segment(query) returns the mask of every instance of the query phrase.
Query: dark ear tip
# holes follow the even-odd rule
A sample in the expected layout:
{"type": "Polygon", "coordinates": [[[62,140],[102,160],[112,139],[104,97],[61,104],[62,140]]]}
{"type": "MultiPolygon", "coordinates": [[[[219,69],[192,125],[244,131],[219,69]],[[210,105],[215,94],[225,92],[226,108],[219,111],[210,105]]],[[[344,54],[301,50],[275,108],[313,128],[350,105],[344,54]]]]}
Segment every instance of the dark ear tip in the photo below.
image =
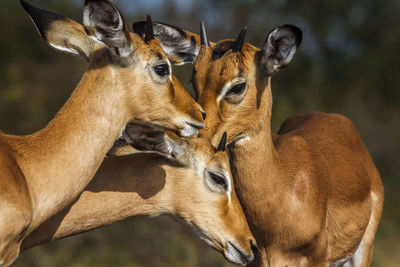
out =
{"type": "Polygon", "coordinates": [[[288,24],[281,27],[286,28],[288,28],[293,34],[294,32],[294,35],[296,39],[297,46],[301,46],[300,45],[302,41],[303,34],[301,29],[299,27],[292,25],[288,24]]]}
{"type": "Polygon", "coordinates": [[[38,9],[27,2],[23,0],[20,0],[21,5],[28,14],[31,14],[33,10],[38,9]]]}
{"type": "Polygon", "coordinates": [[[22,7],[26,10],[29,5],[26,1],[22,0],[20,0],[20,3],[22,7]]]}
{"type": "Polygon", "coordinates": [[[23,0],[20,0],[20,2],[25,11],[27,12],[32,19],[38,30],[43,39],[46,40],[46,33],[51,24],[55,21],[59,20],[63,20],[66,18],[65,17],[36,7],[23,0]]]}
{"type": "MultiPolygon", "coordinates": [[[[90,4],[97,2],[93,0],[85,0],[84,2],[84,6],[86,6],[90,4]]],[[[98,2],[100,2],[99,0],[98,2]]]]}
{"type": "Polygon", "coordinates": [[[133,31],[138,34],[140,35],[144,33],[145,31],[146,22],[144,21],[137,21],[139,22],[134,22],[132,25],[133,31]]]}
{"type": "Polygon", "coordinates": [[[108,2],[107,0],[85,0],[84,3],[84,5],[91,4],[91,3],[108,2]]]}

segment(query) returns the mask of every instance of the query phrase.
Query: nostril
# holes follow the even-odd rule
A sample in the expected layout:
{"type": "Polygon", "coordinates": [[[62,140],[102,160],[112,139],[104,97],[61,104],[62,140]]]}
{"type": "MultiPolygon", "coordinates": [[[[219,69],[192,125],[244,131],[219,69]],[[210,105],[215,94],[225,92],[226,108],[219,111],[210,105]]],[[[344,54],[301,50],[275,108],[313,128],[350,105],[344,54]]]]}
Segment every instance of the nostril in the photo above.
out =
{"type": "Polygon", "coordinates": [[[201,115],[202,115],[204,121],[206,118],[206,113],[201,111],[201,115]]]}
{"type": "Polygon", "coordinates": [[[257,255],[258,251],[258,249],[256,245],[254,244],[253,240],[250,240],[250,243],[251,249],[254,255],[257,255]]]}

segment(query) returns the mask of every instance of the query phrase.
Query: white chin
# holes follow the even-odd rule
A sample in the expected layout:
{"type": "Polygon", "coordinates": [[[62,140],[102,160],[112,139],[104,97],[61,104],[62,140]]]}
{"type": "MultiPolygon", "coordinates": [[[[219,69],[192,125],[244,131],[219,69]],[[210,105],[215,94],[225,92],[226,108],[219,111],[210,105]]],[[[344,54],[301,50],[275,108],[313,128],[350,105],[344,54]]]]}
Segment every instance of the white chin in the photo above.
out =
{"type": "Polygon", "coordinates": [[[252,261],[250,260],[244,259],[244,258],[237,249],[235,249],[232,245],[228,243],[228,246],[224,254],[226,259],[230,262],[238,265],[245,266],[250,262],[252,261]]]}
{"type": "Polygon", "coordinates": [[[181,133],[180,133],[182,137],[191,137],[197,134],[198,134],[198,129],[195,128],[190,126],[188,126],[181,130],[181,133]]]}

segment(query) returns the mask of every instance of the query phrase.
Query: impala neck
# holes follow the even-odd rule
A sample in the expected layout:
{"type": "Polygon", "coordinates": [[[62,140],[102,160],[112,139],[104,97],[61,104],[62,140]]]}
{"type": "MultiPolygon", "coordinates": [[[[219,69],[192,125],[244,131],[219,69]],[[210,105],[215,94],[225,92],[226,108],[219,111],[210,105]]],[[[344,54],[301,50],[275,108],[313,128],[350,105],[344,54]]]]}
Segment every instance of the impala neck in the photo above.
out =
{"type": "Polygon", "coordinates": [[[75,202],[51,218],[34,231],[22,244],[21,251],[40,244],[88,231],[103,226],[137,215],[149,215],[154,216],[165,212],[174,213],[171,209],[171,190],[178,179],[183,179],[184,174],[184,167],[177,172],[177,167],[171,167],[167,160],[157,155],[151,154],[137,154],[133,155],[108,158],[104,161],[96,175],[84,191],[75,202]]]}
{"type": "Polygon", "coordinates": [[[130,115],[121,103],[121,99],[124,99],[120,92],[117,74],[113,67],[108,66],[101,68],[92,68],[85,74],[70,98],[54,119],[42,130],[25,138],[17,145],[16,157],[26,178],[32,196],[34,209],[33,226],[36,226],[68,204],[80,193],[89,182],[100,165],[105,155],[119,134],[122,128],[127,122],[130,115]]]}
{"type": "MultiPolygon", "coordinates": [[[[252,125],[251,130],[246,131],[246,137],[229,145],[229,154],[232,160],[233,166],[240,167],[240,172],[250,171],[255,169],[249,167],[249,163],[254,166],[260,166],[255,163],[260,160],[266,168],[273,170],[277,159],[277,155],[273,141],[273,136],[271,133],[270,120],[271,122],[272,97],[271,90],[271,79],[269,78],[265,83],[264,81],[265,87],[262,93],[262,95],[258,110],[253,112],[259,112],[257,119],[254,121],[255,125],[252,125]],[[252,159],[250,163],[248,159],[252,159]]],[[[257,178],[255,177],[250,177],[246,179],[257,178]]]]}
{"type": "Polygon", "coordinates": [[[276,189],[274,186],[274,181],[278,172],[278,165],[277,167],[278,160],[276,151],[273,142],[273,138],[270,132],[270,129],[261,128],[260,131],[251,136],[247,139],[229,146],[229,154],[232,172],[237,181],[239,191],[249,192],[262,190],[264,193],[266,189],[274,191],[276,189]],[[257,186],[260,178],[260,173],[266,174],[266,175],[271,181],[270,188],[261,188],[257,186]]]}
{"type": "MultiPolygon", "coordinates": [[[[265,107],[260,109],[260,115],[258,121],[258,127],[254,127],[255,130],[247,133],[248,137],[240,141],[234,143],[229,146],[229,155],[232,174],[235,179],[235,186],[238,196],[243,207],[246,215],[250,217],[259,216],[259,214],[251,214],[252,211],[262,210],[266,212],[273,206],[271,202],[271,207],[265,207],[255,208],[258,203],[254,203],[254,196],[265,196],[272,199],[280,192],[279,187],[279,176],[280,172],[278,155],[274,145],[274,137],[271,133],[270,122],[271,118],[272,98],[270,84],[270,79],[263,95],[260,107],[265,107]],[[259,186],[261,178],[263,187],[259,186]],[[247,210],[247,206],[252,207],[247,210]]],[[[258,226],[250,225],[252,231],[257,232],[258,226]]],[[[256,220],[252,218],[248,220],[250,224],[256,220]]]]}

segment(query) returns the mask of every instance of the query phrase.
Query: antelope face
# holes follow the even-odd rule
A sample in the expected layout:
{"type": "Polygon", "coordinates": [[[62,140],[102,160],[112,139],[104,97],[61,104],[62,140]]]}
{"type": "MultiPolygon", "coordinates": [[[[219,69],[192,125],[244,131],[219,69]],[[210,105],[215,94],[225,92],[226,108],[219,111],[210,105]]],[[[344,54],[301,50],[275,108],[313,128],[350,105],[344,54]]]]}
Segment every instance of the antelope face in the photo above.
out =
{"type": "Polygon", "coordinates": [[[121,103],[114,103],[123,111],[130,115],[131,121],[173,131],[182,136],[187,137],[197,134],[200,128],[204,128],[204,114],[201,108],[184,89],[177,79],[171,74],[171,64],[159,41],[154,38],[152,24],[149,16],[145,34],[140,36],[130,32],[121,14],[115,6],[106,0],[86,0],[83,15],[84,26],[68,18],[35,8],[22,0],[22,5],[30,15],[41,35],[48,44],[57,49],[66,52],[80,55],[89,61],[89,72],[95,72],[104,79],[111,94],[117,94],[121,96],[121,103]]]}
{"type": "Polygon", "coordinates": [[[204,120],[205,114],[200,106],[188,93],[176,77],[171,74],[172,70],[170,61],[157,39],[153,39],[147,42],[145,37],[141,38],[138,34],[131,33],[131,38],[134,42],[136,46],[136,50],[142,52],[131,55],[133,57],[128,61],[133,62],[130,66],[123,68],[118,72],[120,80],[124,83],[123,87],[128,89],[129,98],[135,106],[131,122],[138,123],[162,130],[168,130],[176,132],[183,137],[190,137],[197,134],[200,129],[204,128],[204,120]],[[140,84],[141,90],[133,89],[140,84]]]}
{"type": "Polygon", "coordinates": [[[230,170],[228,157],[225,151],[226,133],[222,138],[218,148],[214,148],[208,140],[202,138],[188,139],[181,138],[170,132],[164,133],[142,125],[128,124],[125,131],[129,136],[117,142],[111,154],[118,155],[126,152],[126,146],[133,145],[136,149],[157,152],[171,159],[182,167],[182,177],[178,177],[171,185],[170,192],[171,199],[165,200],[170,204],[168,208],[170,213],[179,217],[195,231],[202,240],[215,249],[223,253],[227,260],[236,264],[245,265],[254,259],[254,255],[256,251],[255,240],[251,233],[242,209],[234,190],[232,176],[230,170]],[[124,141],[129,140],[129,144],[124,141]]]}
{"type": "Polygon", "coordinates": [[[207,127],[206,131],[202,132],[202,136],[212,138],[214,144],[221,132],[230,131],[229,143],[245,139],[257,132],[269,121],[272,104],[272,98],[270,84],[270,78],[273,73],[283,68],[289,63],[301,41],[301,30],[294,26],[286,25],[274,29],[268,36],[262,50],[244,42],[245,28],[236,40],[224,40],[210,46],[202,46],[194,67],[193,82],[198,94],[198,101],[208,115],[206,122],[207,127]]]}
{"type": "Polygon", "coordinates": [[[175,56],[187,57],[195,62],[192,80],[197,96],[198,102],[207,113],[206,122],[207,127],[199,133],[201,137],[213,139],[211,143],[215,144],[224,131],[229,132],[228,143],[238,141],[251,135],[259,130],[269,120],[272,103],[270,84],[270,78],[274,73],[288,65],[301,42],[302,36],[301,30],[295,26],[285,25],[276,28],[268,34],[262,50],[244,42],[246,30],[242,31],[236,40],[224,40],[217,43],[208,42],[205,32],[204,25],[201,26],[201,38],[197,35],[170,25],[154,23],[155,34],[165,49],[176,50],[175,56]],[[191,40],[195,43],[195,49],[184,49],[183,43],[191,40]],[[196,61],[192,55],[193,51],[198,52],[196,61]]]}
{"type": "Polygon", "coordinates": [[[266,84],[266,79],[258,79],[257,74],[257,66],[251,64],[257,54],[258,49],[246,43],[242,47],[242,53],[232,50],[233,45],[235,44],[235,40],[226,40],[218,43],[211,47],[202,47],[194,67],[192,80],[198,96],[198,101],[203,108],[208,111],[207,124],[207,128],[202,134],[203,137],[210,138],[215,143],[217,136],[229,129],[230,136],[228,143],[247,135],[247,132],[260,123],[260,113],[268,107],[269,103],[261,103],[260,99],[261,95],[269,92],[263,92],[266,84]]]}

